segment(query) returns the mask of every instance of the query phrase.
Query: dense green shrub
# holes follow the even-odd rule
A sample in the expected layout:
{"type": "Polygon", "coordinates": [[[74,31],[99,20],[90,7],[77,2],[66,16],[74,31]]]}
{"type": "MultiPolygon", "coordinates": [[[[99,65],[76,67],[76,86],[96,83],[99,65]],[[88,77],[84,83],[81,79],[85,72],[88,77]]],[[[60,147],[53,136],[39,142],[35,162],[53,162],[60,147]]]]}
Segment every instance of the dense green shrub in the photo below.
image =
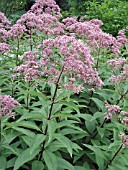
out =
{"type": "Polygon", "coordinates": [[[117,0],[111,1],[113,0],[104,0],[104,2],[100,4],[98,1],[90,2],[86,12],[88,20],[89,19],[91,19],[96,18],[102,20],[104,24],[102,27],[103,30],[114,35],[117,35],[118,31],[126,27],[128,23],[128,2],[124,1],[117,0]]]}
{"type": "Polygon", "coordinates": [[[36,0],[15,0],[17,1],[13,0],[0,0],[0,11],[4,13],[6,17],[8,17],[12,22],[13,23],[14,23],[19,19],[22,14],[29,10],[31,6],[35,1],[36,0]]]}

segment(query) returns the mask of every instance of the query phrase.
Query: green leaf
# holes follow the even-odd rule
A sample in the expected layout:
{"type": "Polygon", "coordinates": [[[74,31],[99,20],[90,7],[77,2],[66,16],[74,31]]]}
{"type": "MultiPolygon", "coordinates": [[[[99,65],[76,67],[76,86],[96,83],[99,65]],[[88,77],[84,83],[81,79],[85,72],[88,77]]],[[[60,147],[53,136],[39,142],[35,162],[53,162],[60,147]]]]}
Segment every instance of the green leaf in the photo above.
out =
{"type": "MultiPolygon", "coordinates": [[[[33,96],[37,96],[43,99],[46,99],[46,96],[43,94],[39,92],[31,91],[27,91],[27,93],[33,96]]],[[[23,91],[22,89],[21,93],[26,94],[26,91],[23,91]]]]}
{"type": "Polygon", "coordinates": [[[32,162],[32,170],[44,170],[44,166],[42,162],[37,160],[36,160],[32,162]]]}
{"type": "Polygon", "coordinates": [[[21,133],[25,134],[25,135],[30,137],[33,138],[35,137],[35,133],[32,132],[32,131],[22,128],[16,127],[12,127],[13,129],[21,133]]]}
{"type": "Polygon", "coordinates": [[[105,153],[105,152],[101,150],[101,149],[96,146],[92,146],[87,144],[83,144],[83,145],[92,150],[95,154],[96,160],[97,165],[98,163],[99,169],[99,170],[103,170],[104,166],[104,161],[106,160],[105,153]]]}
{"type": "Polygon", "coordinates": [[[6,170],[6,166],[7,162],[5,157],[4,156],[0,156],[0,170],[6,170]]]}
{"type": "Polygon", "coordinates": [[[14,167],[15,162],[16,158],[17,157],[14,157],[8,161],[7,164],[7,169],[11,167],[14,167]]]}
{"type": "Polygon", "coordinates": [[[60,111],[62,107],[62,104],[55,104],[54,106],[53,104],[52,114],[54,114],[60,111]]]}
{"type": "Polygon", "coordinates": [[[104,116],[102,112],[97,112],[93,115],[94,119],[96,119],[104,116]]]}
{"type": "Polygon", "coordinates": [[[43,158],[48,168],[48,170],[57,170],[57,160],[56,155],[48,150],[44,150],[43,154],[43,158]]]}
{"type": "Polygon", "coordinates": [[[66,160],[61,158],[62,157],[57,157],[57,163],[59,168],[63,168],[65,170],[65,169],[68,170],[75,170],[73,166],[74,165],[72,165],[67,161],[66,160]]]}
{"type": "Polygon", "coordinates": [[[51,87],[51,96],[53,96],[55,91],[56,85],[57,84],[52,84],[51,87]]]}
{"type": "Polygon", "coordinates": [[[105,105],[104,107],[104,102],[103,102],[100,100],[96,98],[91,98],[91,101],[92,99],[101,110],[105,110],[104,109],[105,105]]]}
{"type": "Polygon", "coordinates": [[[34,140],[30,149],[30,155],[34,153],[33,152],[37,149],[40,148],[40,144],[44,142],[43,141],[46,139],[46,135],[41,134],[37,134],[34,140]]]}
{"type": "Polygon", "coordinates": [[[85,132],[83,129],[78,126],[76,126],[71,124],[71,125],[68,126],[70,127],[77,130],[81,132],[86,136],[90,136],[89,135],[86,130],[85,132]]]}
{"type": "Polygon", "coordinates": [[[90,170],[85,168],[86,167],[80,166],[75,166],[75,168],[74,166],[75,170],[90,170]]]}
{"type": "Polygon", "coordinates": [[[102,139],[105,134],[105,129],[103,128],[97,127],[98,133],[101,137],[102,139]]]}
{"type": "Polygon", "coordinates": [[[22,138],[29,147],[31,147],[33,140],[33,139],[28,136],[21,136],[22,138]]]}
{"type": "Polygon", "coordinates": [[[73,151],[72,146],[72,142],[66,137],[61,134],[55,134],[54,137],[64,145],[67,149],[71,157],[72,157],[72,153],[73,151]]]}
{"type": "Polygon", "coordinates": [[[35,157],[40,151],[40,149],[37,149],[31,156],[30,153],[30,148],[28,148],[22,152],[16,160],[15,164],[14,165],[14,170],[17,170],[23,165],[27,162],[33,159],[34,157],[35,159],[35,157]]]}
{"type": "Polygon", "coordinates": [[[42,114],[38,113],[27,113],[29,114],[24,114],[20,117],[21,118],[16,121],[19,122],[26,119],[26,120],[29,119],[29,120],[32,119],[41,119],[46,117],[42,114]]]}
{"type": "Polygon", "coordinates": [[[76,116],[71,114],[65,113],[58,113],[54,115],[53,118],[56,117],[71,118],[74,119],[79,120],[76,116]]]}
{"type": "Polygon", "coordinates": [[[74,110],[79,114],[80,114],[80,112],[77,105],[76,106],[73,102],[61,101],[59,102],[64,105],[69,107],[70,108],[74,110]]]}
{"type": "Polygon", "coordinates": [[[48,120],[48,134],[49,136],[48,143],[51,141],[54,135],[54,133],[56,129],[56,122],[53,120],[48,120]]]}
{"type": "Polygon", "coordinates": [[[92,122],[86,121],[85,120],[86,127],[89,132],[89,133],[93,134],[94,131],[96,127],[95,122],[96,121],[90,121],[92,122]]]}
{"type": "Polygon", "coordinates": [[[15,147],[13,147],[9,145],[2,145],[2,147],[3,147],[10,150],[12,153],[18,156],[20,154],[19,150],[15,147]]]}
{"type": "Polygon", "coordinates": [[[39,131],[41,131],[37,125],[36,126],[35,122],[31,121],[22,121],[15,123],[11,123],[12,126],[19,126],[27,128],[32,129],[39,131]]]}
{"type": "Polygon", "coordinates": [[[59,128],[63,127],[72,125],[76,123],[80,123],[79,122],[72,120],[68,120],[64,121],[57,123],[57,129],[61,129],[59,128]]]}
{"type": "Polygon", "coordinates": [[[79,114],[76,116],[84,119],[90,122],[90,121],[94,120],[93,116],[89,114],[79,114]]]}
{"type": "Polygon", "coordinates": [[[11,133],[13,132],[8,133],[5,137],[5,140],[1,142],[4,144],[8,144],[12,142],[18,135],[16,132],[11,133]]]}
{"type": "Polygon", "coordinates": [[[78,151],[80,152],[75,156],[74,157],[73,163],[77,162],[85,153],[85,151],[81,150],[82,151],[78,151]]]}
{"type": "Polygon", "coordinates": [[[65,147],[62,142],[58,141],[59,140],[54,140],[53,142],[52,140],[52,144],[51,142],[49,146],[48,145],[49,151],[54,152],[61,149],[61,148],[65,148],[65,147]]]}

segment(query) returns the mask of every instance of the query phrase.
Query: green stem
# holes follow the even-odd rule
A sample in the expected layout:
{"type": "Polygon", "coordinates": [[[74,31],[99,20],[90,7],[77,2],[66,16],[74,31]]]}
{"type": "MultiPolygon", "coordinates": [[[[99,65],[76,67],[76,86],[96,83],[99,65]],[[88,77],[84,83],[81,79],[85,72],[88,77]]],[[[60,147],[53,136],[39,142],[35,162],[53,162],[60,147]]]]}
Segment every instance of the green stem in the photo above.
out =
{"type": "Polygon", "coordinates": [[[26,109],[29,109],[29,95],[30,97],[29,93],[30,87],[30,83],[28,83],[28,86],[27,91],[28,91],[26,99],[26,109]]]}
{"type": "MultiPolygon", "coordinates": [[[[94,140],[96,136],[97,136],[98,132],[98,131],[97,129],[96,131],[89,141],[86,143],[89,144],[93,138],[94,140]]],[[[104,125],[106,120],[105,118],[103,122],[99,127],[102,128],[104,125]]]]}
{"type": "MultiPolygon", "coordinates": [[[[90,98],[92,98],[92,97],[94,93],[92,89],[91,93],[90,98]]],[[[89,101],[88,107],[91,106],[91,99],[89,101]]]]}
{"type": "Polygon", "coordinates": [[[117,102],[116,105],[119,104],[120,101],[125,97],[128,92],[128,90],[123,94],[122,94],[120,98],[117,102]]]}
{"type": "Polygon", "coordinates": [[[17,51],[16,58],[16,67],[18,64],[18,54],[20,46],[19,42],[21,41],[17,38],[18,42],[17,44],[17,48],[16,53],[17,51]]]}
{"type": "MultiPolygon", "coordinates": [[[[60,79],[63,72],[64,67],[62,67],[62,69],[56,83],[56,86],[53,97],[52,98],[52,102],[50,107],[48,116],[47,120],[50,120],[51,118],[53,107],[55,103],[55,100],[58,88],[60,79]]],[[[44,140],[42,146],[41,153],[40,151],[39,161],[41,161],[43,153],[45,148],[44,149],[46,141],[47,140],[44,140]]],[[[48,129],[48,125],[47,123],[44,133],[44,135],[47,135],[48,129]]]]}
{"type": "Polygon", "coordinates": [[[111,165],[113,161],[116,157],[122,148],[123,146],[123,142],[121,145],[112,158],[107,164],[105,168],[103,169],[106,170],[109,168],[107,167],[111,165]]]}
{"type": "Polygon", "coordinates": [[[30,29],[30,50],[31,52],[33,47],[32,42],[32,29],[30,29]]]}

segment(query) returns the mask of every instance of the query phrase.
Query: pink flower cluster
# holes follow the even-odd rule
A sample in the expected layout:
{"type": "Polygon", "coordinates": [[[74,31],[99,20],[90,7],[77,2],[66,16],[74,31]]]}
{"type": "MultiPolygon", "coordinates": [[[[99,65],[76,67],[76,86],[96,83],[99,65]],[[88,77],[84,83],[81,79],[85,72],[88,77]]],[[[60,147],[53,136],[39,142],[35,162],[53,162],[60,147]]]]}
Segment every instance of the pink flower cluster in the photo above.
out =
{"type": "Polygon", "coordinates": [[[79,80],[89,85],[95,86],[99,88],[101,87],[102,83],[101,79],[100,79],[96,70],[92,68],[92,67],[94,63],[93,59],[90,54],[90,50],[81,40],[75,39],[75,37],[68,36],[64,35],[66,36],[60,36],[56,37],[58,38],[45,40],[42,46],[43,46],[43,50],[42,55],[43,53],[43,58],[41,59],[41,63],[44,69],[44,74],[49,75],[52,79],[53,82],[56,82],[58,75],[59,77],[58,70],[60,73],[62,66],[63,68],[63,76],[66,75],[69,77],[68,82],[66,82],[64,86],[68,89],[73,89],[74,86],[74,91],[78,91],[77,92],[83,88],[82,86],[78,86],[79,90],[78,89],[76,90],[72,80],[74,79],[76,84],[77,80],[79,80]],[[53,72],[54,74],[54,81],[53,78],[53,72]]]}
{"type": "Polygon", "coordinates": [[[122,121],[122,124],[127,125],[128,125],[128,117],[124,117],[122,121]]]}
{"type": "Polygon", "coordinates": [[[37,0],[35,4],[32,6],[30,11],[31,11],[37,14],[38,15],[44,13],[44,12],[49,14],[53,15],[58,18],[61,17],[60,10],[59,6],[58,6],[54,0],[37,0]]]}
{"type": "Polygon", "coordinates": [[[107,119],[112,119],[113,117],[117,117],[118,120],[120,120],[121,124],[126,125],[128,125],[128,119],[127,115],[128,117],[128,112],[122,111],[121,112],[121,108],[117,105],[111,105],[106,102],[105,101],[105,105],[108,111],[107,113],[104,113],[104,118],[107,119]]]}
{"type": "MultiPolygon", "coordinates": [[[[113,43],[112,50],[116,57],[117,56],[119,56],[117,55],[121,52],[118,50],[126,44],[128,44],[128,40],[125,35],[125,29],[121,30],[120,30],[117,37],[117,40],[113,43]]],[[[127,29],[127,28],[126,27],[126,29],[127,29]]]]}
{"type": "Polygon", "coordinates": [[[127,145],[128,145],[128,135],[123,134],[125,133],[120,133],[119,138],[122,140],[123,148],[127,145]]]}
{"type": "Polygon", "coordinates": [[[8,31],[3,28],[0,28],[0,42],[5,42],[8,37],[8,31]]]}
{"type": "Polygon", "coordinates": [[[21,36],[27,31],[24,25],[18,24],[19,23],[15,24],[10,28],[10,30],[8,32],[8,36],[11,37],[17,37],[17,38],[21,36]]]}
{"type": "Polygon", "coordinates": [[[8,31],[7,31],[9,28],[9,26],[11,23],[1,11],[0,13],[0,42],[2,42],[6,41],[6,40],[8,37],[8,31]]]}
{"type": "Polygon", "coordinates": [[[38,54],[35,50],[35,52],[29,51],[27,53],[26,51],[23,55],[19,57],[21,59],[19,60],[28,61],[37,61],[38,59],[38,54]]]}
{"type": "Polygon", "coordinates": [[[20,74],[24,77],[25,81],[29,82],[33,80],[37,79],[40,74],[39,69],[40,67],[37,61],[36,61],[38,56],[36,52],[32,53],[31,51],[27,52],[22,56],[19,58],[25,62],[19,66],[17,66],[14,70],[14,72],[18,73],[22,73],[20,74]]]}
{"type": "Polygon", "coordinates": [[[65,25],[65,27],[71,26],[73,24],[77,23],[77,17],[66,17],[68,18],[64,18],[62,21],[65,25]]]}
{"type": "Polygon", "coordinates": [[[128,65],[124,65],[121,69],[122,69],[121,73],[117,76],[113,75],[108,79],[108,81],[113,83],[117,83],[117,84],[122,82],[125,81],[125,83],[128,79],[128,65]]]}
{"type": "Polygon", "coordinates": [[[120,48],[124,46],[124,44],[127,44],[128,42],[128,41],[124,33],[124,30],[121,30],[119,33],[119,37],[118,35],[117,39],[110,34],[103,32],[100,26],[103,25],[102,21],[98,20],[99,19],[94,19],[89,21],[81,22],[74,21],[74,19],[72,18],[65,20],[62,21],[69,26],[67,26],[67,30],[73,33],[75,33],[76,36],[86,40],[87,41],[89,46],[94,50],[96,47],[99,51],[102,48],[104,48],[112,51],[116,57],[120,52],[120,48]],[[73,21],[73,24],[69,24],[72,23],[68,21],[73,21]]]}
{"type": "MultiPolygon", "coordinates": [[[[17,22],[16,26],[18,26],[17,28],[17,32],[19,29],[19,33],[24,31],[28,30],[30,34],[33,34],[33,30],[34,32],[35,34],[37,30],[38,31],[47,35],[58,35],[64,33],[64,26],[65,28],[64,24],[60,23],[55,16],[53,16],[50,14],[46,13],[40,14],[38,15],[30,11],[25,14],[21,16],[21,17],[17,22]]],[[[12,26],[12,30],[13,32],[13,28],[12,26]]]]}
{"type": "Polygon", "coordinates": [[[64,30],[65,26],[63,23],[59,22],[57,18],[56,17],[51,15],[52,14],[44,13],[37,16],[42,20],[42,25],[39,29],[39,30],[47,35],[57,35],[64,34],[64,30]]]}
{"type": "Polygon", "coordinates": [[[92,47],[94,47],[100,49],[101,47],[108,48],[111,46],[116,39],[111,35],[104,32],[103,33],[102,29],[99,27],[103,24],[102,21],[101,21],[97,19],[94,19],[89,21],[83,22],[77,22],[68,27],[67,26],[67,30],[72,31],[70,32],[75,32],[77,36],[80,36],[78,37],[83,38],[87,40],[88,44],[92,47]]]}
{"type": "Polygon", "coordinates": [[[115,70],[122,68],[126,61],[126,59],[124,58],[117,58],[119,59],[114,59],[107,61],[107,62],[112,69],[113,67],[113,71],[117,71],[115,70]]]}
{"type": "Polygon", "coordinates": [[[9,45],[5,43],[0,43],[0,53],[2,53],[10,49],[10,45],[9,45]]]}
{"type": "Polygon", "coordinates": [[[39,17],[35,14],[31,12],[26,12],[28,13],[23,14],[19,20],[17,22],[18,25],[21,26],[19,25],[24,26],[29,30],[37,28],[35,29],[39,30],[37,29],[43,25],[41,24],[43,24],[41,19],[39,18],[41,17],[39,17]]]}
{"type": "Polygon", "coordinates": [[[3,28],[8,28],[8,25],[12,24],[11,23],[6,17],[4,14],[5,13],[0,12],[0,29],[3,28]]]}
{"type": "Polygon", "coordinates": [[[20,103],[19,103],[10,96],[8,95],[0,95],[0,117],[9,115],[9,116],[14,118],[14,114],[13,109],[16,107],[20,105],[20,103]]]}
{"type": "Polygon", "coordinates": [[[113,116],[117,116],[118,115],[116,114],[121,112],[121,108],[117,105],[111,105],[106,102],[108,101],[105,101],[105,105],[108,111],[108,113],[104,113],[104,118],[107,119],[112,119],[113,116]]]}

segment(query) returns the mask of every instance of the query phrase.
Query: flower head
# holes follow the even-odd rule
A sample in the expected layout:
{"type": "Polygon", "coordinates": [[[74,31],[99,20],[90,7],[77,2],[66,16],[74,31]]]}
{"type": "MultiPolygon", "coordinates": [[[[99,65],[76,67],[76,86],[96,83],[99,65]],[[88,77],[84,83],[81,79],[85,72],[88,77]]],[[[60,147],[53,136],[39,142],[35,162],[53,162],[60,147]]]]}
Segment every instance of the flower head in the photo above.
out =
{"type": "Polygon", "coordinates": [[[84,88],[76,83],[78,80],[89,85],[95,86],[99,88],[101,87],[102,83],[101,79],[100,79],[96,70],[92,68],[94,63],[93,59],[90,54],[90,50],[89,47],[80,40],[75,39],[75,37],[71,36],[59,36],[54,39],[49,39],[45,40],[42,47],[43,47],[43,51],[42,52],[43,56],[41,60],[41,64],[43,67],[43,73],[50,77],[53,82],[56,82],[56,80],[59,75],[58,73],[60,72],[62,67],[63,67],[63,76],[67,76],[68,77],[68,81],[64,83],[64,87],[67,89],[73,89],[77,92],[83,89],[84,88]],[[71,80],[75,79],[76,81],[74,82],[71,80]],[[77,86],[77,89],[75,89],[75,86],[77,86]]]}
{"type": "Polygon", "coordinates": [[[9,115],[9,116],[14,118],[14,114],[13,109],[16,107],[20,105],[20,103],[19,103],[10,96],[8,95],[0,95],[0,117],[9,115]]]}

